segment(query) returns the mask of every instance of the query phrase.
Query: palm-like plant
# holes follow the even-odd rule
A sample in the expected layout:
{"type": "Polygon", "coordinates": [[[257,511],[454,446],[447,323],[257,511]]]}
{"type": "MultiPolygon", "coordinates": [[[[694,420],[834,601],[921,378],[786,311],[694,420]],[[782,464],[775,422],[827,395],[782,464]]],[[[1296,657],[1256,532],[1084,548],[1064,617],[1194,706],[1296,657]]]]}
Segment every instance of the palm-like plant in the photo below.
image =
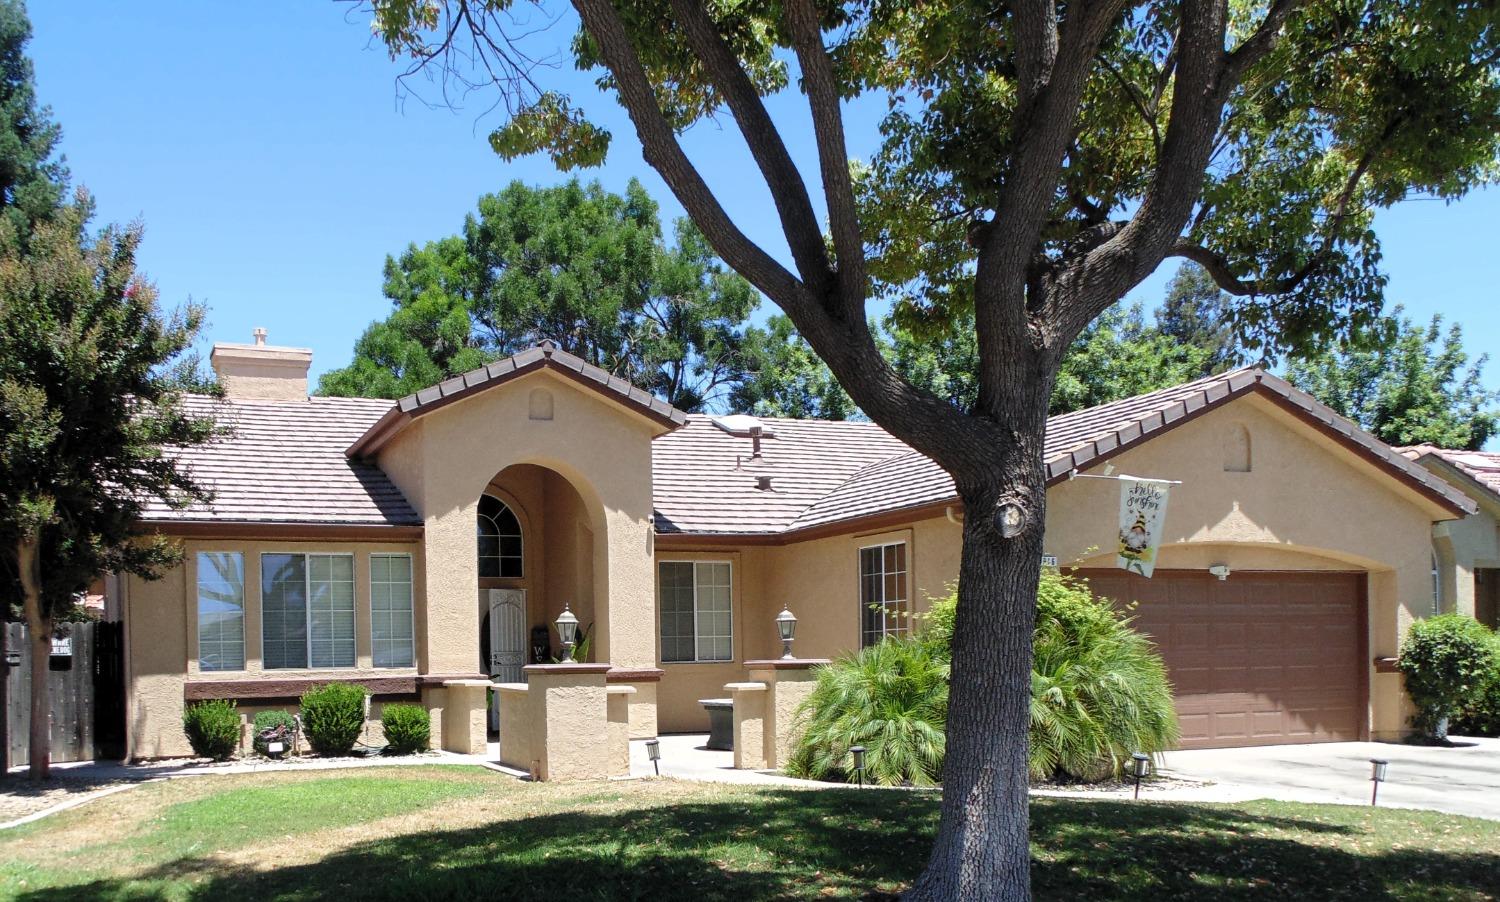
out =
{"type": "Polygon", "coordinates": [[[850,750],[855,745],[866,747],[864,780],[881,785],[933,786],[941,779],[948,698],[949,663],[920,643],[889,638],[820,669],[813,692],[799,710],[800,738],[786,769],[793,775],[816,779],[852,780],[854,776],[850,750]]]}
{"type": "Polygon", "coordinates": [[[1130,627],[1131,620],[1091,596],[1085,583],[1060,576],[1044,579],[1039,598],[1032,680],[1030,768],[1033,779],[1075,778],[1089,780],[1121,775],[1133,752],[1157,753],[1176,743],[1178,732],[1171,690],[1163,662],[1148,638],[1130,627]]]}

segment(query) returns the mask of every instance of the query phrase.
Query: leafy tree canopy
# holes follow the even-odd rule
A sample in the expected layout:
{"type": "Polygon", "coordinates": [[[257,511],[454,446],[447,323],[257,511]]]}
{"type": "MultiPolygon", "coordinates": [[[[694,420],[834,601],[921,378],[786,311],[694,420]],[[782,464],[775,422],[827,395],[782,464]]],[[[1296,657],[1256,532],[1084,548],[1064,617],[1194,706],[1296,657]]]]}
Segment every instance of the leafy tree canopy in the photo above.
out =
{"type": "Polygon", "coordinates": [[[1235,336],[1232,300],[1202,267],[1189,261],[1182,264],[1168,285],[1166,298],[1154,315],[1157,327],[1163,335],[1206,352],[1203,369],[1198,375],[1205,376],[1231,369],[1243,362],[1244,356],[1235,336]]]}
{"type": "Polygon", "coordinates": [[[797,331],[790,319],[779,313],[768,318],[765,327],[750,327],[746,332],[744,346],[745,373],[730,395],[730,409],[767,417],[808,418],[832,420],[843,420],[860,417],[859,411],[831,372],[797,331]]]}
{"type": "Polygon", "coordinates": [[[1455,323],[1444,330],[1442,316],[1436,316],[1424,327],[1403,316],[1399,305],[1390,316],[1383,317],[1353,342],[1346,342],[1307,358],[1290,361],[1287,374],[1290,381],[1383,440],[1395,445],[1430,443],[1444,448],[1477,450],[1500,431],[1500,393],[1485,389],[1480,378],[1487,356],[1471,361],[1464,349],[1461,325],[1455,323]]]}
{"type": "Polygon", "coordinates": [[[69,175],[63,161],[53,155],[61,135],[59,126],[50,120],[50,109],[37,105],[33,63],[23,52],[31,37],[31,27],[22,0],[0,0],[0,214],[10,221],[19,240],[25,240],[30,222],[50,215],[61,204],[69,175]]]}
{"type": "Polygon", "coordinates": [[[513,183],[498,194],[485,195],[465,222],[462,234],[408,249],[386,262],[384,292],[395,306],[389,318],[373,324],[359,340],[350,366],[324,374],[318,390],[324,394],[398,397],[547,339],[588,361],[653,391],[685,410],[700,410],[725,396],[744,369],[744,322],[759,301],[753,287],[719,263],[699,231],[686,220],[676,222],[673,244],[663,242],[655,203],[634,180],[622,196],[575,181],[545,189],[513,183]]]}
{"type": "Polygon", "coordinates": [[[157,498],[180,504],[207,497],[205,490],[163,453],[164,446],[200,444],[214,435],[212,422],[191,416],[182,406],[172,363],[189,348],[202,320],[202,309],[191,306],[171,316],[160,311],[154,286],[134,271],[141,227],[107,227],[93,235],[85,230],[91,202],[81,191],[77,202],[59,209],[24,242],[8,220],[0,224],[0,590],[9,604],[21,601],[15,543],[29,536],[39,540],[41,602],[47,615],[70,609],[74,594],[104,571],[155,574],[176,560],[177,550],[169,541],[140,541],[132,533],[145,499],[157,498]]]}

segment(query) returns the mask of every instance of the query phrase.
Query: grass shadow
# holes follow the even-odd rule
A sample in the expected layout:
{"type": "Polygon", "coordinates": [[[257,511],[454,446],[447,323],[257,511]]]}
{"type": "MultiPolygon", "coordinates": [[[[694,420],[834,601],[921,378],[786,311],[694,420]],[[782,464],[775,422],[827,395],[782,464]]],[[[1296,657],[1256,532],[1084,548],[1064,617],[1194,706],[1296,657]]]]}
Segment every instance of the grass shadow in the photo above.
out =
{"type": "MultiPolygon", "coordinates": [[[[33,902],[94,899],[127,902],[146,899],[397,900],[425,899],[582,900],[667,900],[671,902],[881,897],[915,878],[923,865],[936,826],[938,799],[930,793],[772,790],[720,800],[641,805],[625,811],[553,813],[370,840],[331,853],[315,862],[266,870],[233,866],[212,856],[177,859],[125,878],[25,891],[18,897],[33,902]]],[[[1302,813],[1330,811],[1289,806],[1263,811],[1220,807],[1046,799],[1033,804],[1033,882],[1037,899],[1175,899],[1305,898],[1326,899],[1484,899],[1500,890],[1500,854],[1492,848],[1471,852],[1376,843],[1370,831],[1410,822],[1409,813],[1354,810],[1325,817],[1302,813]]]]}

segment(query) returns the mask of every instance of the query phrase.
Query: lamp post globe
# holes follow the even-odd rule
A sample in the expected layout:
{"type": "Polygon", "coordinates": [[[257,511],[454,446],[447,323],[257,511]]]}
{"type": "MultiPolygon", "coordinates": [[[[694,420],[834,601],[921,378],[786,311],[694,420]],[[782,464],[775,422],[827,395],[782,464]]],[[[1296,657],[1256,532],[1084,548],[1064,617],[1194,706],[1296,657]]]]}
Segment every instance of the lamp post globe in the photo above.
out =
{"type": "Polygon", "coordinates": [[[780,638],[783,645],[783,660],[789,660],[793,658],[791,649],[795,636],[797,619],[785,605],[783,611],[777,616],[776,622],[780,638]]]}
{"type": "Polygon", "coordinates": [[[564,653],[561,663],[574,663],[572,655],[577,642],[578,619],[571,613],[569,605],[565,604],[565,609],[555,622],[560,641],[563,647],[564,653]]]}

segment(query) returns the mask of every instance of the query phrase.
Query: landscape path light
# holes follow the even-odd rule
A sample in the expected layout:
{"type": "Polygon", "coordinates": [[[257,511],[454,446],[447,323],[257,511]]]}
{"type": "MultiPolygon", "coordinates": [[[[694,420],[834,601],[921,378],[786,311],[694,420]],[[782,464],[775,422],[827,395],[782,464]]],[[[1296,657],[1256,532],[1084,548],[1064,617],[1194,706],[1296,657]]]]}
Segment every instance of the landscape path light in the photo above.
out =
{"type": "Polygon", "coordinates": [[[1148,755],[1137,752],[1132,754],[1132,774],[1134,778],[1134,798],[1138,800],[1142,779],[1149,774],[1150,764],[1150,759],[1148,755]]]}
{"type": "Polygon", "coordinates": [[[866,748],[860,745],[857,745],[850,748],[853,759],[859,787],[863,789],[864,779],[864,772],[866,748]]]}
{"type": "Polygon", "coordinates": [[[661,757],[659,737],[646,740],[645,745],[648,757],[652,764],[656,775],[660,777],[659,765],[659,761],[661,757]]]}
{"type": "Polygon", "coordinates": [[[783,660],[789,660],[793,659],[791,648],[795,637],[797,618],[790,612],[788,607],[784,605],[784,610],[775,618],[780,638],[783,645],[783,660]]]}
{"type": "Polygon", "coordinates": [[[575,663],[572,656],[576,641],[579,622],[575,615],[571,613],[569,605],[565,604],[565,609],[555,623],[564,652],[561,664],[575,663]]]}
{"type": "Polygon", "coordinates": [[[1377,802],[1379,785],[1386,780],[1388,761],[1383,759],[1379,759],[1371,758],[1370,762],[1372,766],[1371,780],[1372,784],[1372,790],[1371,805],[1375,806],[1377,802]]]}

